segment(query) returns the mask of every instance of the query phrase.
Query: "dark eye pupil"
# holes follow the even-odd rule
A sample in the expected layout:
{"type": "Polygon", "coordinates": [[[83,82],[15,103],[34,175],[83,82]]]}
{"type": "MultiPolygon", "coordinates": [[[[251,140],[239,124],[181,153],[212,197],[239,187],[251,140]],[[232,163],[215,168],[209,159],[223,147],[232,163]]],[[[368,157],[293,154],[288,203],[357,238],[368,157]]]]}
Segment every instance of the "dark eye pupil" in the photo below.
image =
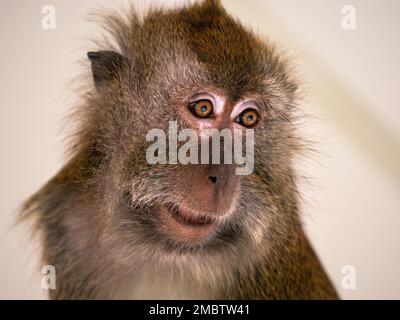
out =
{"type": "Polygon", "coordinates": [[[202,105],[204,106],[201,106],[201,112],[205,113],[208,109],[206,105],[202,105]]]}
{"type": "Polygon", "coordinates": [[[248,121],[251,122],[252,122],[254,118],[253,115],[248,115],[247,118],[248,121]]]}

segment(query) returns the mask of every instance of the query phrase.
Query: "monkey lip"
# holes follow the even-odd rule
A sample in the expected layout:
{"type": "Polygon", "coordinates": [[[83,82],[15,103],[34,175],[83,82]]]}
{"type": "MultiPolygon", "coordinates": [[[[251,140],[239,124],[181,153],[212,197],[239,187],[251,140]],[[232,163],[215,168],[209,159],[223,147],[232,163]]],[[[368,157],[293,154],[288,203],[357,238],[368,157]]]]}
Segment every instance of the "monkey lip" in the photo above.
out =
{"type": "Polygon", "coordinates": [[[180,206],[174,206],[170,205],[161,209],[161,211],[163,222],[162,229],[167,232],[167,234],[177,240],[187,242],[196,242],[206,238],[215,230],[218,222],[216,218],[208,215],[200,215],[180,206]]]}
{"type": "Polygon", "coordinates": [[[193,226],[205,226],[213,224],[215,222],[215,218],[208,216],[193,215],[190,211],[179,208],[175,206],[175,207],[169,209],[170,212],[172,217],[178,222],[182,224],[193,226]]]}

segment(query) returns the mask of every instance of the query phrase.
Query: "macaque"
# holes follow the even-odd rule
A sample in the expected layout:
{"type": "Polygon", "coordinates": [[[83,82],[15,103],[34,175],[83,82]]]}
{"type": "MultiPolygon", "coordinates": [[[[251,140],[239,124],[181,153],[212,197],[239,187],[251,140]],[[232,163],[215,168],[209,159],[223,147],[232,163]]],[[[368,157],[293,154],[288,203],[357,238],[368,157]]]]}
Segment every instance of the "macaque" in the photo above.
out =
{"type": "Polygon", "coordinates": [[[245,28],[227,13],[218,1],[207,0],[172,9],[152,9],[142,17],[133,9],[124,14],[109,12],[100,17],[109,38],[105,46],[87,53],[91,76],[85,80],[87,89],[71,117],[76,129],[69,147],[69,157],[64,167],[40,190],[25,203],[21,217],[33,220],[40,237],[44,263],[55,267],[57,275],[56,290],[48,290],[51,299],[337,299],[337,294],[313,250],[302,227],[294,159],[304,147],[294,125],[300,102],[299,85],[286,59],[269,43],[245,28]],[[150,130],[158,129],[168,133],[170,121],[176,121],[179,130],[188,129],[201,136],[201,129],[252,131],[254,135],[253,168],[249,174],[236,174],[237,165],[233,158],[232,163],[199,162],[195,163],[149,163],[146,156],[150,143],[146,137],[150,130]]]}

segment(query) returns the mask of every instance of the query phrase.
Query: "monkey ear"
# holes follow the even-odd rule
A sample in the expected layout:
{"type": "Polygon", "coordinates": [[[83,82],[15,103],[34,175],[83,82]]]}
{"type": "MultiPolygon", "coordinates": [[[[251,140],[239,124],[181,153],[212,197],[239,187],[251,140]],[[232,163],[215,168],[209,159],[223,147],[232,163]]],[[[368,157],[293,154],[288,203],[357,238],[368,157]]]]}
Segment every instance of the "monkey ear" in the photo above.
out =
{"type": "Polygon", "coordinates": [[[87,55],[91,62],[92,73],[95,85],[98,88],[102,87],[103,85],[116,78],[116,77],[121,70],[128,65],[127,58],[114,51],[91,51],[87,53],[87,55]]]}

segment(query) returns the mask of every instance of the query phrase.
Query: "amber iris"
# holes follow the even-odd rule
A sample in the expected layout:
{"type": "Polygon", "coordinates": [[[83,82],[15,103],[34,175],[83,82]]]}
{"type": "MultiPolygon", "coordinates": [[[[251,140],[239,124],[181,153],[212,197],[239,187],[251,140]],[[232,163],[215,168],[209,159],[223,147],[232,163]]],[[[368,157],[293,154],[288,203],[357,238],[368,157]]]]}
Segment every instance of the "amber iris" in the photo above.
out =
{"type": "Polygon", "coordinates": [[[257,124],[258,120],[258,114],[255,110],[251,109],[246,109],[248,110],[244,110],[238,117],[236,121],[240,124],[244,126],[249,128],[253,127],[257,124]]]}
{"type": "Polygon", "coordinates": [[[201,118],[205,118],[211,115],[213,110],[213,106],[211,101],[210,100],[202,99],[204,100],[199,100],[189,104],[189,107],[192,113],[197,117],[201,118]]]}

